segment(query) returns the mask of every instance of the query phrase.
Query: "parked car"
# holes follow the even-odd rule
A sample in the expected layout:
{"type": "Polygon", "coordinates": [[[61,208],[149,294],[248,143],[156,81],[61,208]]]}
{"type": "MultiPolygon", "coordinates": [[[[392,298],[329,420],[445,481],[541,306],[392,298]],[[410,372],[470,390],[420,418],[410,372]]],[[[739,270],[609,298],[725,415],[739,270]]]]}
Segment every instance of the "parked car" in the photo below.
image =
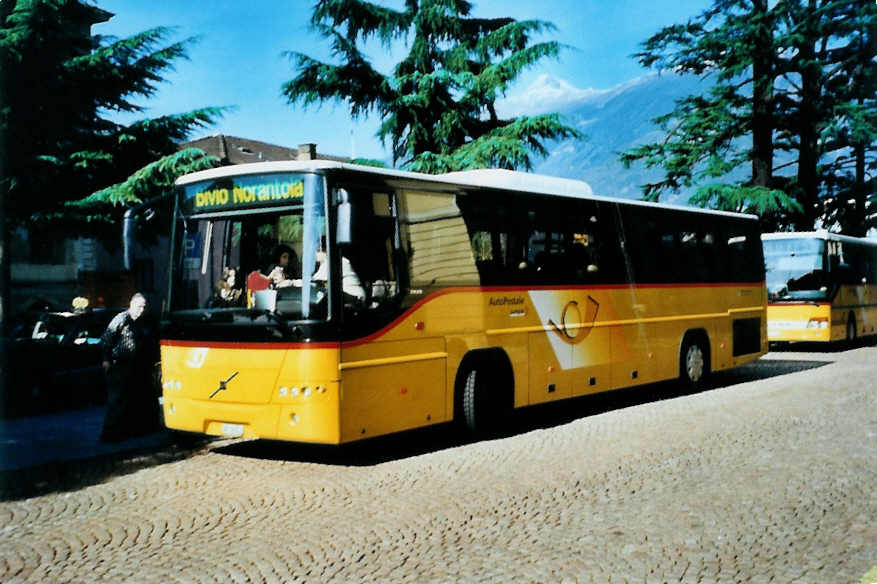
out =
{"type": "Polygon", "coordinates": [[[4,410],[7,416],[35,414],[102,403],[106,400],[106,388],[102,365],[101,337],[109,322],[121,309],[92,309],[79,312],[45,312],[36,320],[29,335],[20,334],[8,340],[11,344],[8,356],[9,374],[4,410]]]}
{"type": "Polygon", "coordinates": [[[8,330],[10,338],[17,339],[30,338],[32,334],[34,326],[42,317],[45,313],[59,310],[47,301],[34,301],[27,307],[13,315],[10,321],[8,330]]]}

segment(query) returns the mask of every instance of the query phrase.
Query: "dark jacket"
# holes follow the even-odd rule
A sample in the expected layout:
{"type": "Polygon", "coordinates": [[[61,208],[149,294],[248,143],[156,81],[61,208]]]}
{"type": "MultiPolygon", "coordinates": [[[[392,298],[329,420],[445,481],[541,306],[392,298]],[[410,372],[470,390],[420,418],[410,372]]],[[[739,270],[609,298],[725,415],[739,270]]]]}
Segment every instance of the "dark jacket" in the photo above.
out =
{"type": "Polygon", "coordinates": [[[110,322],[101,339],[103,348],[104,360],[114,365],[120,363],[131,365],[137,364],[148,365],[153,352],[152,341],[149,329],[145,325],[143,316],[136,321],[134,321],[127,310],[115,316],[110,322]]]}

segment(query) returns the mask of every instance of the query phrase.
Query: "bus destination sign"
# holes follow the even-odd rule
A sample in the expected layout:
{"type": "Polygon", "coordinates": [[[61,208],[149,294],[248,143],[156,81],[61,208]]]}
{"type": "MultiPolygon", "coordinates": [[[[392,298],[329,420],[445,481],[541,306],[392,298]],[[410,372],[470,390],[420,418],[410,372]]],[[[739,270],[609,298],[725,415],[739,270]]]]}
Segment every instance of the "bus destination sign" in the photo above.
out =
{"type": "Polygon", "coordinates": [[[257,207],[286,203],[296,204],[303,201],[305,185],[305,177],[299,175],[279,174],[266,175],[238,176],[192,184],[185,187],[185,204],[189,211],[195,213],[257,207]]]}

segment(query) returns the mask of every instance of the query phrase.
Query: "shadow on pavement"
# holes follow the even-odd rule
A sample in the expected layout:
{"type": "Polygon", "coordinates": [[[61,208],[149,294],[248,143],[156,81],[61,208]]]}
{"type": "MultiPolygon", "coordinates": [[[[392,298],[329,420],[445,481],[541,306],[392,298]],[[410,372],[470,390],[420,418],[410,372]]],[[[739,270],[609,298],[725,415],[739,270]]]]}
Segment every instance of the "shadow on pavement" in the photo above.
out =
{"type": "MultiPolygon", "coordinates": [[[[677,382],[665,382],[618,390],[526,408],[516,411],[505,432],[491,438],[502,438],[566,424],[580,418],[624,408],[757,380],[813,369],[830,363],[830,361],[774,360],[757,361],[731,370],[715,373],[702,389],[692,390],[677,382]]],[[[449,423],[338,446],[332,445],[310,445],[264,440],[239,442],[216,448],[211,451],[230,456],[348,466],[369,466],[440,451],[485,439],[474,436],[449,423]]]]}
{"type": "Polygon", "coordinates": [[[770,351],[776,353],[799,353],[803,352],[832,354],[839,353],[853,349],[877,345],[877,336],[873,335],[865,337],[860,337],[852,341],[817,342],[813,341],[789,342],[770,342],[770,351]]]}
{"type": "Polygon", "coordinates": [[[72,491],[101,483],[111,478],[135,472],[139,470],[188,458],[205,449],[211,437],[174,436],[158,446],[149,446],[112,452],[88,458],[58,461],[22,468],[0,471],[0,501],[17,500],[54,493],[72,491]]]}

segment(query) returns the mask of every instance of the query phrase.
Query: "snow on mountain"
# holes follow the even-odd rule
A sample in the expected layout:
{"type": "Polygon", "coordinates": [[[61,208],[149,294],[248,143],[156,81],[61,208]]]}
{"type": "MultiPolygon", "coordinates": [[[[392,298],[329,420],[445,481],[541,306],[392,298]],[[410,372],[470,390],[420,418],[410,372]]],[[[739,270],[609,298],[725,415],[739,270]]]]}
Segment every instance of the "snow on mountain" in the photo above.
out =
{"type": "MultiPolygon", "coordinates": [[[[547,158],[534,161],[533,172],[587,181],[596,194],[629,198],[641,198],[640,185],[662,177],[660,170],[649,170],[637,164],[625,170],[618,159],[621,152],[638,145],[662,139],[664,135],[651,120],[672,110],[675,101],[687,95],[706,91],[708,84],[698,78],[690,77],[652,75],[641,77],[608,89],[578,89],[563,80],[542,75],[520,94],[507,98],[496,105],[501,116],[534,115],[551,111],[563,114],[567,123],[588,136],[585,140],[561,140],[546,144],[550,154],[547,158]]],[[[666,195],[661,201],[684,204],[691,192],[666,195]]]]}

